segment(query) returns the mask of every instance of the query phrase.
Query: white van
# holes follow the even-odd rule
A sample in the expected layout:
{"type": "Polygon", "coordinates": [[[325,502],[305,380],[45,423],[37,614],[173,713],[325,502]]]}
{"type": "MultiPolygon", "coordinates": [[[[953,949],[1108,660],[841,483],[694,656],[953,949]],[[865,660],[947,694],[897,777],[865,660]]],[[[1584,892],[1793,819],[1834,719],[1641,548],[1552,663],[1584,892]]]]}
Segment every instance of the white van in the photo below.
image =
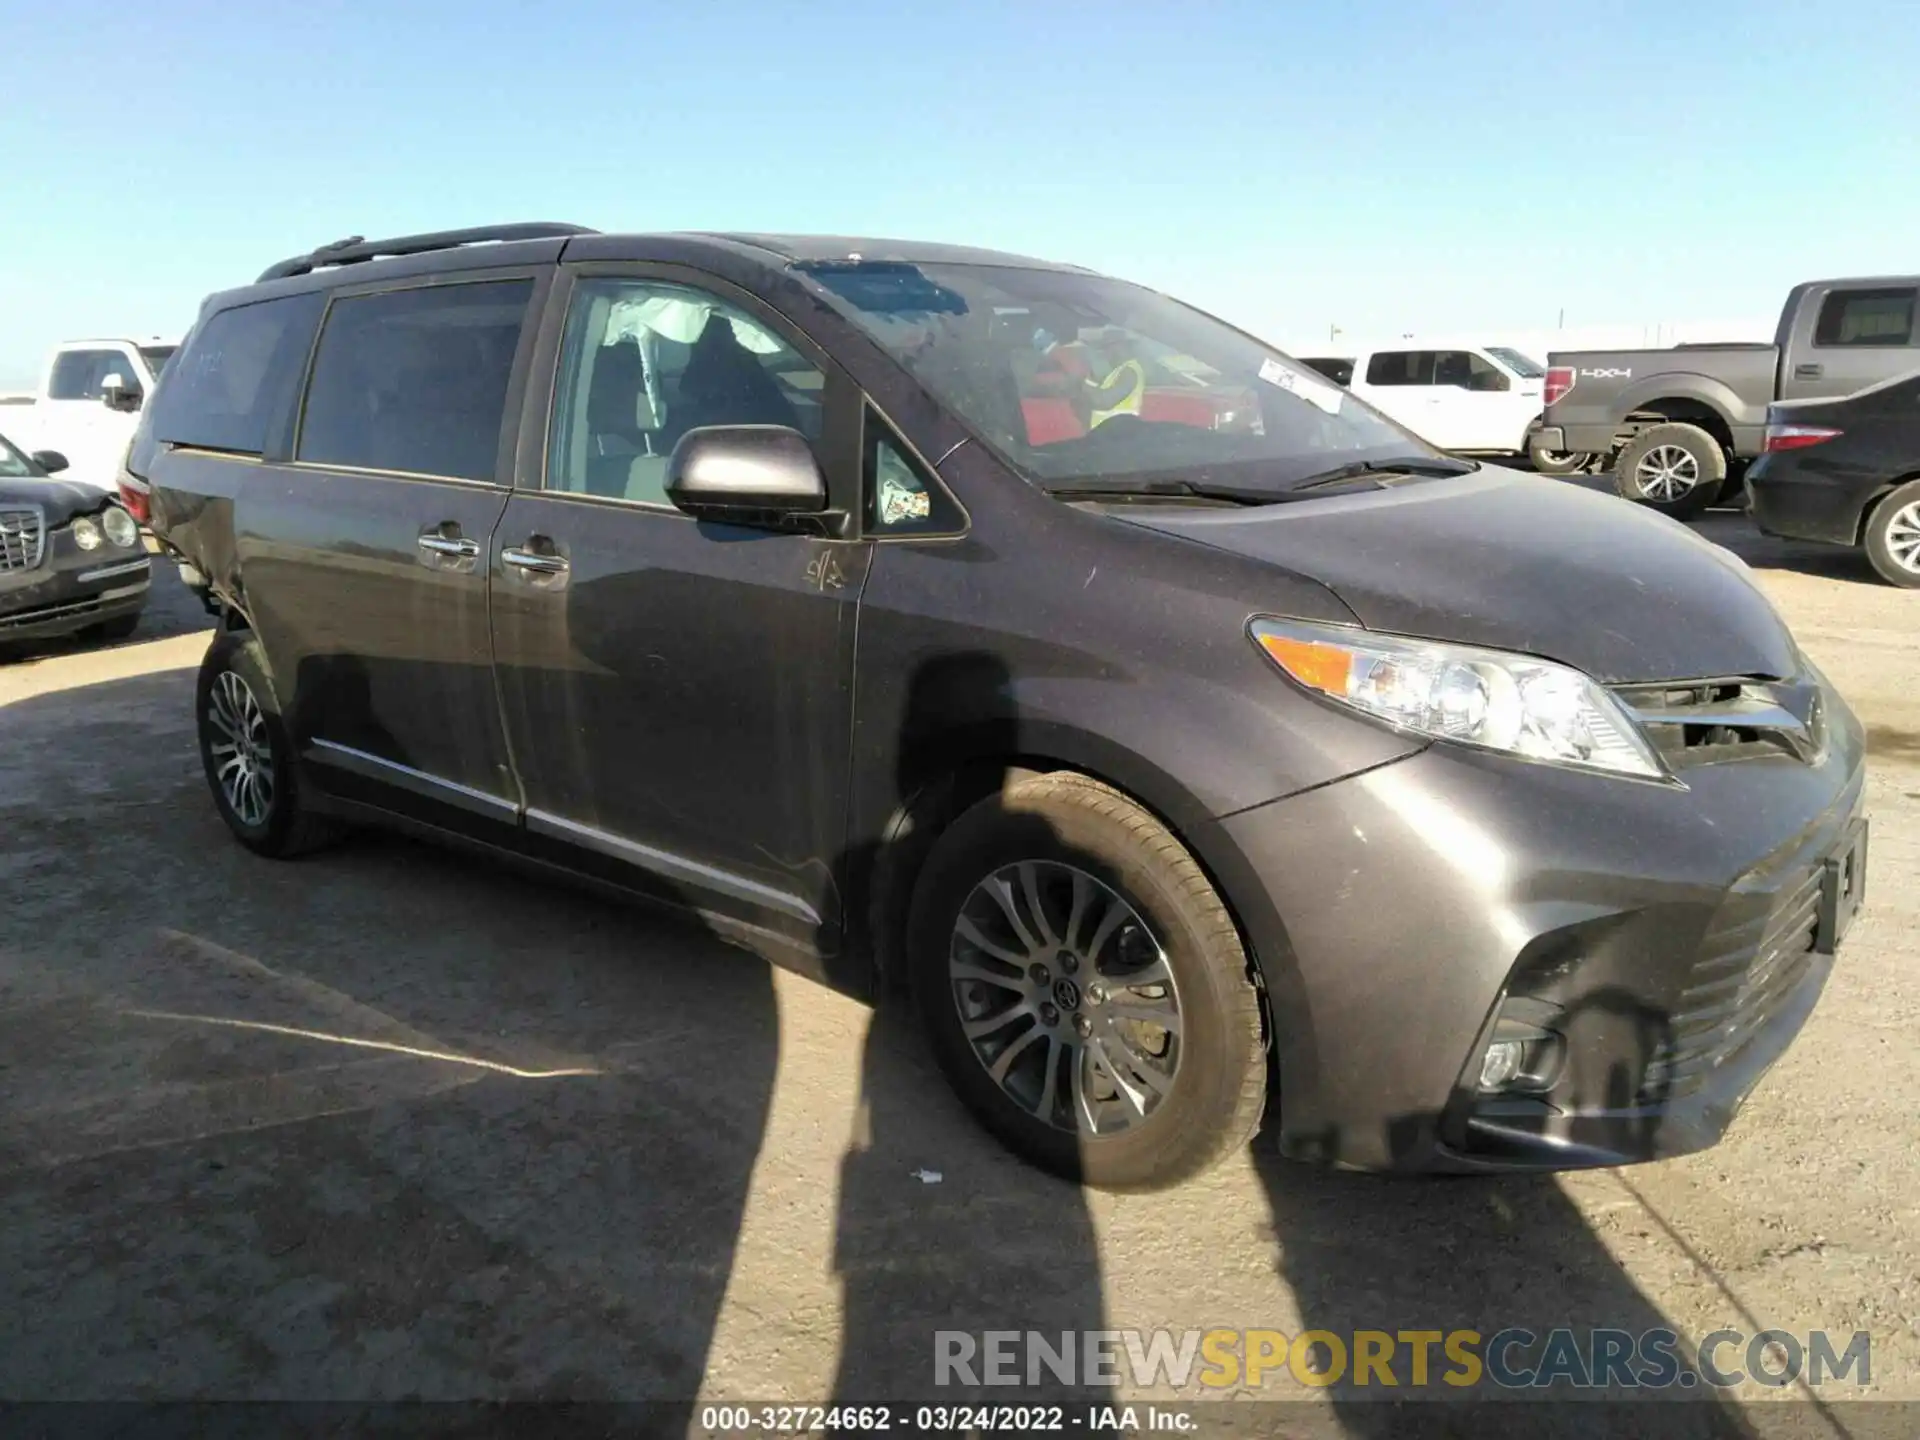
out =
{"type": "Polygon", "coordinates": [[[111,492],[115,486],[118,467],[138,423],[138,413],[176,347],[173,342],[153,340],[108,339],[71,341],[56,347],[47,360],[38,390],[25,405],[11,396],[4,412],[8,434],[21,449],[58,452],[69,464],[61,478],[111,492]]]}
{"type": "Polygon", "coordinates": [[[1536,360],[1508,346],[1409,344],[1338,357],[1301,357],[1303,363],[1323,373],[1437,447],[1453,452],[1510,455],[1527,454],[1530,433],[1542,416],[1545,367],[1536,360]]]}

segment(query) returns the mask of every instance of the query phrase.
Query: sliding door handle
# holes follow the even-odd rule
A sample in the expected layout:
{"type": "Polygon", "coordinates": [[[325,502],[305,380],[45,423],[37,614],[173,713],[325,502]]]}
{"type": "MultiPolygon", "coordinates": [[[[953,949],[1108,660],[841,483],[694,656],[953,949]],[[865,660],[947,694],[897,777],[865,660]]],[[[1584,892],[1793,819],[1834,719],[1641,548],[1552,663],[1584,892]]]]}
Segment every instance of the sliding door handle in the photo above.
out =
{"type": "Polygon", "coordinates": [[[548,576],[563,574],[569,569],[569,562],[561,556],[541,553],[510,547],[501,552],[502,563],[527,574],[548,576]]]}

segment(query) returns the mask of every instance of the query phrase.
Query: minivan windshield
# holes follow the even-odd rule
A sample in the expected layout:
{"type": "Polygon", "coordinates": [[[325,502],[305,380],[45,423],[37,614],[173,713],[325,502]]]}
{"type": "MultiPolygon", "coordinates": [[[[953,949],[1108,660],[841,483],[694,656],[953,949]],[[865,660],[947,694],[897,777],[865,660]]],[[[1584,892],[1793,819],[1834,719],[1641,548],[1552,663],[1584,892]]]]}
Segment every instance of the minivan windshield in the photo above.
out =
{"type": "Polygon", "coordinates": [[[1224,490],[1245,501],[1281,495],[1305,485],[1402,465],[1446,474],[1471,468],[1451,461],[1310,368],[1209,316],[1141,286],[1081,272],[1015,266],[852,260],[798,264],[834,307],[857,324],[1021,473],[1055,493],[1224,490]]]}
{"type": "Polygon", "coordinates": [[[1494,358],[1523,379],[1541,379],[1546,373],[1545,367],[1538,361],[1516,350],[1505,347],[1488,346],[1485,352],[1494,358]]]}

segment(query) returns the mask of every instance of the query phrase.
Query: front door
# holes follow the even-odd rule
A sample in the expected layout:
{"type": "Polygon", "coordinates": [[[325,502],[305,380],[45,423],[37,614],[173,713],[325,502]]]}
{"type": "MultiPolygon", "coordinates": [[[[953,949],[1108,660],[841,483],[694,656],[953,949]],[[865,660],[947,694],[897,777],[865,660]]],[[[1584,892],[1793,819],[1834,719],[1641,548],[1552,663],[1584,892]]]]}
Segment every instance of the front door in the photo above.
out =
{"type": "Polygon", "coordinates": [[[520,486],[507,506],[492,555],[494,645],[506,721],[531,833],[600,851],[631,884],[832,949],[839,919],[835,879],[845,838],[855,612],[868,561],[866,544],[694,522],[665,499],[666,461],[677,439],[696,425],[784,424],[806,435],[822,460],[835,505],[850,506],[858,487],[857,410],[850,381],[752,299],[694,275],[626,270],[574,279],[563,324],[542,345],[558,352],[545,450],[522,442],[520,486]]]}
{"type": "Polygon", "coordinates": [[[235,517],[242,585],[294,737],[326,788],[445,823],[478,813],[511,824],[518,806],[493,677],[486,558],[508,496],[515,365],[541,281],[535,275],[490,273],[333,296],[323,321],[292,458],[262,465],[244,482],[235,517]]]}
{"type": "Polygon", "coordinates": [[[1529,422],[1538,413],[1537,396],[1534,402],[1525,401],[1517,392],[1512,377],[1489,358],[1471,349],[1434,351],[1434,394],[1432,432],[1429,437],[1445,450],[1493,452],[1516,450],[1529,422]]]}

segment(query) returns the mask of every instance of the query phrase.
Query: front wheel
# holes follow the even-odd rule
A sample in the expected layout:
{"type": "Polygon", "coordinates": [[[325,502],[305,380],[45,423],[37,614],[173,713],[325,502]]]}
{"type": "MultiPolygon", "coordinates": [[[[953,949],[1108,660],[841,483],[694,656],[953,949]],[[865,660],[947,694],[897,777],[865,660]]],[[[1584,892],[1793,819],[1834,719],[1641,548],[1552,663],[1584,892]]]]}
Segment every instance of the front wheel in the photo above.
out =
{"type": "Polygon", "coordinates": [[[967,1106],[1010,1148],[1052,1171],[1105,1189],[1160,1190],[1200,1173],[1246,1143],[1258,1125],[1265,1100],[1266,1068],[1257,992],[1237,929],[1194,857],[1154,817],[1116,791],[1078,775],[1059,773],[1019,780],[965,812],[939,839],[915,887],[908,933],[912,988],[937,1059],[967,1106]]]}
{"type": "Polygon", "coordinates": [[[1873,510],[1866,525],[1865,548],[1875,571],[1890,584],[1904,588],[1920,588],[1920,479],[1902,485],[1884,498],[1873,510]]]}
{"type": "Polygon", "coordinates": [[[203,661],[196,686],[197,731],[203,767],[218,811],[232,834],[251,851],[273,858],[288,858],[318,847],[338,833],[334,823],[313,812],[301,790],[292,744],[281,718],[257,640],[249,632],[233,632],[216,637],[203,661]]]}
{"type": "Polygon", "coordinates": [[[1678,520],[1689,520],[1701,514],[1716,499],[1727,473],[1727,452],[1713,435],[1695,425],[1673,422],[1652,425],[1638,433],[1621,449],[1613,465],[1617,493],[1678,520]]]}

